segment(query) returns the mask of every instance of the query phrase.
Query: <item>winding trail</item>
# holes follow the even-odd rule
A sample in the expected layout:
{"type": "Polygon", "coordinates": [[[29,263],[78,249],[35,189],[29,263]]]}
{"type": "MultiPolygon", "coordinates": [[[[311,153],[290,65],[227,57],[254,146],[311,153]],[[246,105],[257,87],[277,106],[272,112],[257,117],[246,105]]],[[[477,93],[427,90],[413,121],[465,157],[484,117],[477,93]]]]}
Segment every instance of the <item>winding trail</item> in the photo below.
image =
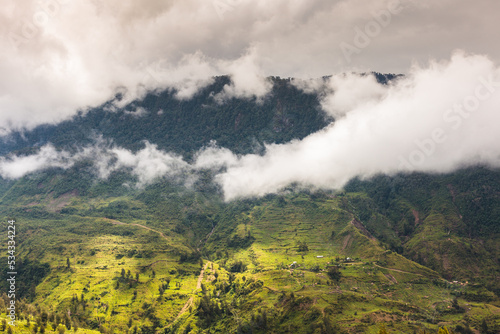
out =
{"type": "Polygon", "coordinates": [[[142,227],[140,228],[146,229],[153,232],[160,234],[160,236],[167,240],[169,239],[161,232],[153,229],[144,225],[139,224],[135,223],[124,223],[116,220],[108,219],[106,219],[110,222],[115,225],[124,225],[142,227]]]}
{"type": "Polygon", "coordinates": [[[411,274],[419,276],[425,277],[424,275],[416,273],[404,271],[397,269],[386,268],[378,265],[374,263],[373,265],[382,269],[385,269],[390,271],[394,271],[407,274],[411,274]]]}
{"type": "MultiPolygon", "coordinates": [[[[172,323],[174,323],[181,317],[183,313],[185,313],[187,309],[191,306],[194,300],[194,296],[193,294],[185,304],[172,323]]],[[[200,289],[201,288],[201,284],[204,276],[204,273],[207,268],[209,264],[209,262],[208,261],[202,269],[198,278],[196,288],[193,292],[194,295],[195,291],[200,289]]]]}
{"type": "MultiPolygon", "coordinates": [[[[199,274],[195,290],[193,290],[192,295],[184,305],[181,310],[178,314],[176,318],[171,322],[174,323],[183,315],[192,304],[194,300],[194,294],[197,290],[201,289],[201,285],[204,277],[204,274],[210,262],[207,262],[201,270],[200,274],[199,274]]],[[[135,226],[152,231],[153,232],[160,234],[160,236],[167,240],[168,240],[166,236],[161,232],[140,224],[134,223],[129,224],[125,223],[115,220],[109,219],[105,219],[113,224],[118,225],[124,225],[135,226]]],[[[207,237],[207,241],[212,234],[215,228],[214,226],[212,230],[207,237]]]]}

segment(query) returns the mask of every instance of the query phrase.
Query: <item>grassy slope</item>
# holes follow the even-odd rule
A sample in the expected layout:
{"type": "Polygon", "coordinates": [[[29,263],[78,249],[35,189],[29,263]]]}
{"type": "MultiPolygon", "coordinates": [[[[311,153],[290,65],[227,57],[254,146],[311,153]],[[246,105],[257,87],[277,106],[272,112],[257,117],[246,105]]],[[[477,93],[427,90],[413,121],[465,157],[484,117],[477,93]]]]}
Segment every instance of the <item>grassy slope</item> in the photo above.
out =
{"type": "Polygon", "coordinates": [[[366,195],[353,195],[349,192],[350,203],[344,207],[361,219],[370,231],[389,248],[400,252],[409,258],[435,270],[449,280],[475,281],[483,284],[498,294],[500,290],[499,279],[500,232],[498,223],[500,216],[497,209],[500,205],[500,184],[498,172],[480,168],[474,168],[443,176],[411,175],[403,177],[378,177],[359,186],[348,186],[349,191],[362,191],[366,195]]]}
{"type": "Polygon", "coordinates": [[[51,271],[37,287],[35,303],[48,311],[63,314],[71,309],[75,319],[79,319],[80,326],[99,328],[99,322],[106,327],[113,327],[120,332],[125,330],[125,326],[131,318],[134,324],[151,326],[157,317],[161,324],[174,319],[195,287],[199,270],[199,262],[178,264],[179,252],[190,251],[176,236],[164,238],[157,233],[135,226],[115,225],[104,219],[69,216],[59,220],[30,221],[19,217],[17,224],[19,234],[27,236],[18,247],[18,258],[31,258],[50,265],[51,271]],[[163,296],[159,300],[159,287],[167,282],[167,278],[170,283],[163,296]],[[121,269],[132,272],[130,276],[121,277],[121,269]],[[76,296],[80,299],[76,304],[71,300],[76,296]],[[93,320],[85,324],[84,318],[90,318],[93,320]],[[68,257],[70,261],[70,269],[66,266],[68,257]],[[138,273],[140,280],[135,280],[138,273]],[[85,302],[80,301],[83,295],[85,302]]]}
{"type": "MultiPolygon", "coordinates": [[[[67,181],[64,177],[41,175],[21,180],[6,186],[1,207],[4,215],[18,219],[18,257],[50,264],[51,271],[37,287],[33,305],[62,315],[69,309],[81,327],[126,332],[129,319],[145,332],[155,324],[174,332],[182,332],[189,326],[193,332],[204,332],[208,329],[233,332],[276,333],[292,331],[303,333],[332,329],[354,332],[376,333],[381,322],[387,323],[390,330],[408,331],[425,327],[437,329],[438,324],[467,323],[478,329],[483,318],[487,318],[491,327],[497,325],[500,317],[497,298],[482,286],[451,284],[444,280],[434,271],[388,249],[389,241],[398,238],[389,216],[378,213],[365,217],[365,207],[376,212],[378,207],[365,192],[347,193],[339,196],[296,194],[223,204],[214,197],[192,192],[179,193],[175,185],[167,183],[150,187],[141,192],[124,190],[105,196],[92,195],[96,187],[107,188],[105,184],[92,185],[84,197],[74,190],[64,192],[58,188],[67,181]],[[211,263],[203,278],[203,289],[195,289],[201,265],[195,256],[197,247],[211,263]],[[342,277],[338,282],[329,280],[327,272],[331,266],[340,266],[342,277]],[[192,295],[195,303],[173,323],[180,311],[192,295]],[[453,312],[452,301],[455,296],[465,313],[453,312]],[[247,266],[245,271],[231,273],[238,260],[247,266]],[[171,283],[161,299],[159,289],[169,278],[171,283]],[[375,238],[370,230],[376,226],[385,239],[375,238]],[[121,269],[132,272],[132,277],[120,278],[121,269]],[[38,189],[18,197],[21,189],[38,189]],[[307,244],[308,251],[298,251],[299,243],[307,244]],[[163,233],[164,237],[158,233],[133,224],[138,224],[163,233]],[[192,261],[180,263],[181,254],[192,261]],[[346,257],[353,258],[352,262],[343,262],[346,257]],[[135,279],[135,273],[140,273],[139,283],[135,279]],[[116,220],[130,225],[117,225],[116,220]],[[86,307],[83,311],[82,292],[86,307]],[[65,263],[70,258],[70,269],[65,263]]],[[[449,228],[461,223],[460,219],[450,220],[455,211],[446,207],[448,202],[436,202],[427,215],[421,215],[418,225],[404,243],[408,249],[424,254],[444,254],[431,248],[448,238],[461,245],[465,237],[446,234],[449,228]]],[[[423,210],[410,201],[398,199],[407,210],[423,210]]],[[[450,257],[450,262],[459,269],[457,258],[450,257]]]]}
{"type": "MultiPolygon", "coordinates": [[[[342,328],[360,332],[378,332],[378,322],[388,321],[399,330],[407,331],[433,323],[458,323],[464,314],[451,314],[449,307],[455,295],[468,291],[468,286],[450,285],[435,272],[407,259],[400,255],[384,249],[379,242],[366,236],[351,223],[352,217],[349,213],[340,209],[342,198],[337,197],[312,201],[304,194],[258,205],[234,217],[229,217],[236,227],[226,239],[230,239],[237,235],[241,238],[249,233],[256,239],[251,246],[241,249],[232,249],[228,257],[216,260],[228,269],[233,261],[240,260],[248,264],[248,270],[239,277],[249,275],[263,282],[264,287],[245,303],[257,303],[263,308],[279,310],[273,328],[277,333],[287,327],[296,332],[306,332],[311,325],[320,328],[325,318],[332,323],[338,323],[342,328]],[[294,312],[287,311],[287,305],[281,305],[276,298],[277,291],[294,292],[296,298],[310,298],[310,302],[306,302],[294,312]],[[326,271],[328,267],[335,264],[341,264],[343,277],[338,284],[330,285],[326,271]],[[307,326],[303,327],[304,315],[318,311],[319,316],[307,326]],[[299,242],[305,242],[310,249],[306,252],[299,252],[296,246],[299,242]],[[346,263],[337,261],[348,256],[354,258],[354,262],[346,263]],[[296,260],[298,268],[292,270],[290,266],[296,260]]],[[[218,239],[216,229],[214,238],[213,251],[224,248],[216,245],[222,238],[218,239]]],[[[488,309],[498,316],[499,308],[489,304],[488,309]]],[[[252,323],[250,311],[244,323],[252,323]]],[[[462,306],[466,302],[459,299],[462,306]]]]}

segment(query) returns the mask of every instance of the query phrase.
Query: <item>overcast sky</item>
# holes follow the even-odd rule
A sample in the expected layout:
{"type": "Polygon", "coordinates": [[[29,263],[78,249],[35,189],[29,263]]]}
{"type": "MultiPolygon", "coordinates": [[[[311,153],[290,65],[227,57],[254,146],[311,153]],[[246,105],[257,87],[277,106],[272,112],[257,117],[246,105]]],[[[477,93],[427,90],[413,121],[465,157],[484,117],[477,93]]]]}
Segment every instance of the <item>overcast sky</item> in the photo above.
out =
{"type": "Polygon", "coordinates": [[[233,76],[233,86],[227,88],[225,94],[235,96],[263,95],[268,90],[261,78],[272,75],[311,78],[347,71],[374,71],[406,74],[414,62],[425,64],[431,59],[448,60],[454,50],[461,49],[468,53],[488,55],[495,62],[499,60],[498,25],[499,2],[495,0],[390,0],[156,0],[3,0],[0,9],[0,135],[14,128],[29,127],[46,122],[56,122],[71,116],[79,109],[95,106],[111,98],[117,90],[127,91],[130,99],[140,96],[147,89],[176,87],[180,90],[179,98],[189,97],[214,74],[229,74],[233,76]]]}

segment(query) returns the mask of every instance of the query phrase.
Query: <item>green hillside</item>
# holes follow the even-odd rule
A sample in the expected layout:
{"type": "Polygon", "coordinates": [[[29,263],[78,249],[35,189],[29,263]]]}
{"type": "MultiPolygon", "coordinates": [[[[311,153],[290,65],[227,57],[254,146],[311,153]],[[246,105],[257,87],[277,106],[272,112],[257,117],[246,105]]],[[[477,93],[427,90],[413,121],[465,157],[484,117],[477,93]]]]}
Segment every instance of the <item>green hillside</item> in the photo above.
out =
{"type": "MultiPolygon", "coordinates": [[[[378,179],[366,182],[353,182],[341,193],[315,193],[293,192],[287,195],[271,195],[261,199],[223,203],[216,193],[180,190],[178,185],[167,180],[144,189],[116,192],[111,181],[64,192],[76,173],[49,171],[4,184],[2,212],[4,217],[15,217],[18,230],[19,281],[26,286],[19,285],[21,322],[25,328],[29,317],[31,326],[38,321],[49,332],[57,322],[84,329],[106,332],[154,333],[154,327],[167,332],[197,332],[288,333],[327,333],[344,332],[377,333],[381,324],[386,324],[388,330],[408,332],[425,328],[437,330],[439,325],[454,328],[480,328],[484,318],[490,329],[498,330],[500,315],[498,292],[498,234],[493,230],[469,237],[466,212],[459,218],[455,218],[460,207],[450,210],[454,198],[441,198],[438,185],[463,179],[463,174],[481,181],[480,174],[490,183],[499,172],[474,169],[451,176],[432,177],[435,184],[434,197],[425,198],[427,183],[411,187],[413,196],[407,196],[403,184],[390,200],[397,204],[384,207],[384,202],[373,189],[386,190],[378,179]]],[[[393,179],[383,178],[384,182],[410,182],[422,176],[415,175],[393,179]]],[[[469,195],[466,188],[463,193],[456,190],[455,199],[469,195]]]]}

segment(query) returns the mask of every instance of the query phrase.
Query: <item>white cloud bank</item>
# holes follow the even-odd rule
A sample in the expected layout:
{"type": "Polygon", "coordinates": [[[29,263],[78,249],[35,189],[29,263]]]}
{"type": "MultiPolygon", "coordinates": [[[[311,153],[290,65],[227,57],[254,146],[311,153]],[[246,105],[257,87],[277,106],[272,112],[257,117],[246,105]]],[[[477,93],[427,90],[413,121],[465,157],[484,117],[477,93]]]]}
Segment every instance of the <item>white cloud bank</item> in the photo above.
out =
{"type": "Polygon", "coordinates": [[[219,162],[227,167],[226,171],[219,174],[217,178],[228,201],[239,197],[258,196],[276,192],[293,182],[308,187],[338,189],[355,176],[369,177],[379,173],[392,174],[398,172],[416,171],[429,172],[449,172],[464,166],[480,163],[498,167],[500,163],[500,69],[484,56],[468,56],[458,53],[448,62],[431,62],[428,68],[413,67],[408,76],[386,87],[374,84],[374,78],[348,76],[331,78],[325,85],[329,87],[337,87],[337,92],[323,96],[323,105],[332,115],[344,115],[328,127],[301,140],[279,145],[268,145],[263,156],[251,154],[239,157],[211,148],[201,154],[199,159],[208,167],[211,160],[219,162]]]}
{"type": "Polygon", "coordinates": [[[57,167],[66,169],[73,165],[72,157],[68,152],[58,151],[51,145],[46,145],[40,149],[40,151],[36,154],[24,156],[16,156],[8,158],[4,157],[0,157],[0,174],[3,178],[12,179],[17,179],[27,174],[40,170],[57,167]]]}
{"type": "Polygon", "coordinates": [[[277,192],[293,182],[304,187],[338,189],[355,176],[369,177],[379,173],[391,174],[410,171],[433,172],[450,172],[459,168],[479,163],[500,168],[500,68],[486,56],[464,54],[459,52],[448,61],[433,61],[426,67],[413,66],[408,75],[386,86],[378,85],[373,77],[352,75],[338,76],[316,82],[297,82],[298,87],[319,91],[323,108],[338,119],[326,128],[310,135],[302,140],[295,140],[289,143],[268,145],[263,155],[252,154],[237,156],[229,150],[212,145],[197,153],[194,163],[189,164],[177,156],[161,151],[147,142],[145,148],[135,153],[122,148],[97,146],[85,149],[73,156],[66,152],[57,152],[52,146],[45,146],[34,156],[0,158],[0,176],[8,178],[16,178],[36,170],[53,166],[67,168],[78,159],[92,157],[100,176],[105,178],[114,170],[126,169],[138,177],[140,185],[149,184],[159,177],[192,174],[201,169],[212,169],[217,173],[216,180],[221,186],[226,200],[264,195],[277,192]]]}
{"type": "Polygon", "coordinates": [[[35,154],[24,156],[0,157],[0,176],[7,179],[17,179],[33,172],[50,168],[60,168],[67,169],[72,167],[77,161],[85,160],[92,160],[95,171],[99,178],[106,179],[114,172],[120,170],[125,170],[137,177],[137,186],[141,187],[152,183],[166,176],[178,176],[190,169],[188,164],[179,156],[158,150],[156,145],[146,142],[144,148],[134,153],[126,149],[110,145],[99,139],[95,145],[81,149],[78,153],[72,154],[66,151],[59,151],[49,144],[44,146],[35,154]]]}

